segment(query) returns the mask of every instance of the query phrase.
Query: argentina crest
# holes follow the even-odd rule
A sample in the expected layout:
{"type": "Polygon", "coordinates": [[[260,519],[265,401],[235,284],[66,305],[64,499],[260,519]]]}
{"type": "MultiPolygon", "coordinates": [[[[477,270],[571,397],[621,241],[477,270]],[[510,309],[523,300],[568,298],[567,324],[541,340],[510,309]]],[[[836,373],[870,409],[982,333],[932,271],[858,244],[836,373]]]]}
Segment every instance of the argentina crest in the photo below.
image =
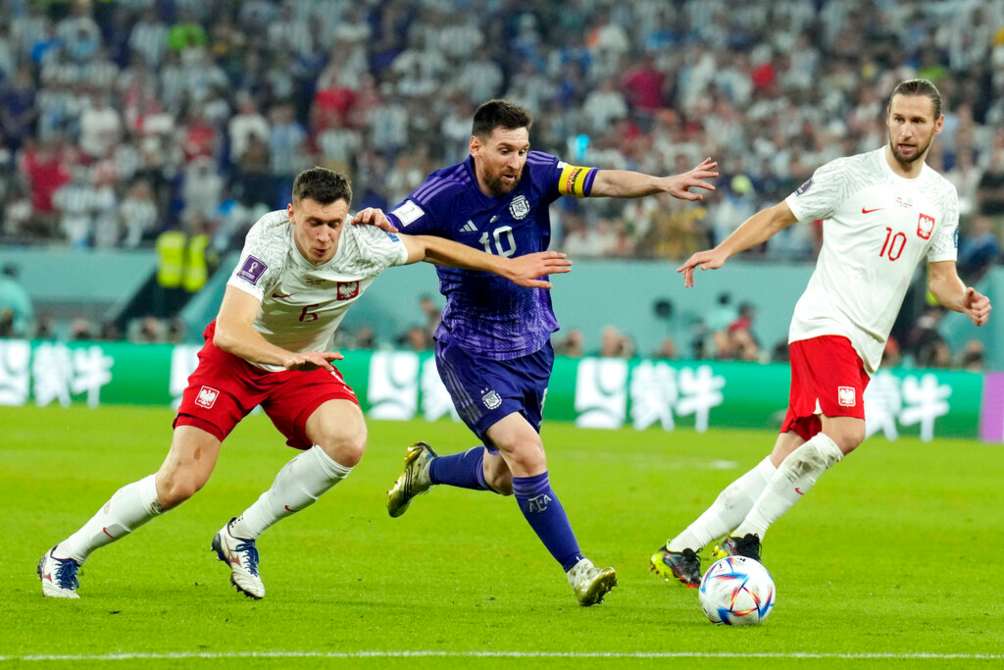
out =
{"type": "Polygon", "coordinates": [[[499,407],[502,403],[502,399],[496,390],[491,389],[482,394],[482,399],[483,403],[488,410],[493,410],[499,407]]]}
{"type": "Polygon", "coordinates": [[[523,220],[530,212],[530,205],[527,199],[524,195],[520,194],[513,199],[510,203],[509,208],[510,213],[515,220],[523,220]]]}

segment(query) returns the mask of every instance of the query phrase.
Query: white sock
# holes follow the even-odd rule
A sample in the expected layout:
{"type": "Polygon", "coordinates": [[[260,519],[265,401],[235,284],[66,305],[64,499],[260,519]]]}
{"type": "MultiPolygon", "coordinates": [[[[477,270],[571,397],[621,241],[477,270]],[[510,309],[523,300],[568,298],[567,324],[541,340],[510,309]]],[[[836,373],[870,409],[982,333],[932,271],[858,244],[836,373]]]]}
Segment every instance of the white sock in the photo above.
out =
{"type": "Polygon", "coordinates": [[[151,475],[122,487],[77,531],[57,545],[53,555],[62,558],[71,558],[82,564],[91,552],[128,534],[161,512],[156,490],[155,475],[151,475]]]}
{"type": "Polygon", "coordinates": [[[667,542],[667,548],[671,551],[679,552],[686,548],[698,551],[715,538],[723,535],[734,528],[742,521],[766,486],[776,469],[768,456],[751,469],[723,489],[712,505],[682,532],[667,542]]]}
{"type": "Polygon", "coordinates": [[[244,539],[254,539],[279,520],[312,504],[325,492],[347,476],[353,468],[343,466],[332,459],[318,446],[314,444],[312,448],[296,456],[283,467],[273,481],[271,488],[267,490],[235,520],[229,529],[233,536],[244,539]]]}
{"type": "Polygon", "coordinates": [[[769,526],[781,516],[805,494],[809,491],[823,473],[843,458],[843,453],[832,439],[823,433],[819,433],[787,456],[756,501],[751,509],[734,533],[738,537],[743,537],[747,534],[756,534],[762,540],[769,526]]]}

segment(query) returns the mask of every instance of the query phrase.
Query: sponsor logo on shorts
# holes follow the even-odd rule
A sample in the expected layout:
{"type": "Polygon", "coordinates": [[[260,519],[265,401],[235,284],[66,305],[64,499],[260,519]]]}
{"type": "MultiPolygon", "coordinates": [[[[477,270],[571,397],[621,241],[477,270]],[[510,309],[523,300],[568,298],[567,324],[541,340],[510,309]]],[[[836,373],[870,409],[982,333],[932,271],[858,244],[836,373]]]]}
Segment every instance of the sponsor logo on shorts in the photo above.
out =
{"type": "Polygon", "coordinates": [[[488,410],[493,410],[501,406],[502,400],[498,392],[492,389],[486,392],[482,396],[483,403],[488,410]]]}
{"type": "Polygon", "coordinates": [[[854,387],[846,386],[838,386],[838,405],[844,407],[852,407],[856,406],[856,390],[854,387]]]}
{"type": "Polygon", "coordinates": [[[527,199],[524,195],[520,194],[512,200],[509,206],[510,213],[514,219],[520,220],[526,217],[530,211],[530,205],[527,199]]]}
{"type": "Polygon", "coordinates": [[[263,261],[250,254],[238,272],[237,276],[247,281],[252,285],[256,285],[268,267],[263,261]]]}
{"type": "Polygon", "coordinates": [[[359,294],[359,281],[353,281],[351,282],[338,282],[336,291],[337,299],[340,300],[348,300],[357,297],[359,294]]]}
{"type": "Polygon", "coordinates": [[[214,406],[219,394],[219,390],[203,385],[200,389],[194,403],[206,409],[210,409],[214,406]]]}

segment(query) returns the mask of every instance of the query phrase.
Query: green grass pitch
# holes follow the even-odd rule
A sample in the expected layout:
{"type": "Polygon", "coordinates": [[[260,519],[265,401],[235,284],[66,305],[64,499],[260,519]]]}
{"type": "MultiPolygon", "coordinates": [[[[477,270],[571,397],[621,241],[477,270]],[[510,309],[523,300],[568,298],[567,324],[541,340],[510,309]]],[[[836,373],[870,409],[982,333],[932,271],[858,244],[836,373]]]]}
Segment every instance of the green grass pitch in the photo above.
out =
{"type": "Polygon", "coordinates": [[[871,440],[831,472],[766,537],[764,558],[778,585],[777,608],[764,626],[746,629],[711,626],[702,616],[695,591],[661,581],[647,571],[647,558],[657,545],[703,510],[722,487],[762,457],[774,440],[770,432],[712,431],[589,431],[551,423],[544,427],[552,480],[586,553],[599,563],[617,566],[620,584],[600,607],[579,608],[561,573],[520,516],[514,501],[485,493],[440,489],[418,499],[401,519],[388,518],[383,495],[399,471],[405,445],[422,438],[444,453],[469,447],[474,442],[461,424],[371,422],[368,454],[350,478],[305,511],[273,527],[259,541],[268,597],[258,602],[246,600],[229,587],[227,570],[208,549],[214,531],[264,491],[281,465],[293,455],[264,416],[251,416],[229,438],[210,484],[192,500],[92,556],[83,570],[80,601],[43,600],[33,568],[41,553],[81,524],[118,486],[156,470],[169,442],[171,413],[163,408],[0,408],[0,529],[4,549],[0,567],[0,667],[178,667],[555,668],[688,667],[742,663],[730,654],[761,654],[756,663],[771,668],[933,668],[1000,667],[1004,662],[1004,609],[997,591],[1004,538],[1004,448],[965,441],[871,440]]]}

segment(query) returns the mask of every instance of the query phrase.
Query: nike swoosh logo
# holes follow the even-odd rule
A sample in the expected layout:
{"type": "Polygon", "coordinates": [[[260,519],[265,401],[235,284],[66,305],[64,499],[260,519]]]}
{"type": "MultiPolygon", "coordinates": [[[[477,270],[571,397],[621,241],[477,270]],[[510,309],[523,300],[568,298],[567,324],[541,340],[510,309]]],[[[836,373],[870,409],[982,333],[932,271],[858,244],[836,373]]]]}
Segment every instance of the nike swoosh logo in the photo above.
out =
{"type": "Polygon", "coordinates": [[[885,208],[881,208],[867,209],[863,207],[861,209],[861,213],[864,214],[869,214],[878,211],[879,211],[885,208]]]}

